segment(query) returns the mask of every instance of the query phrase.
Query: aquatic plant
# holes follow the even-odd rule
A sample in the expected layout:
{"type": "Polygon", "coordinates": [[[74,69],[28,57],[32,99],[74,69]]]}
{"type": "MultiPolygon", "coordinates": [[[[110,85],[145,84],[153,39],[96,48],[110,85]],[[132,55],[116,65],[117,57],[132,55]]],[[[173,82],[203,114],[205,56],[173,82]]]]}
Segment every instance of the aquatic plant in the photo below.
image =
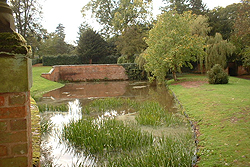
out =
{"type": "Polygon", "coordinates": [[[84,150],[88,153],[93,154],[99,154],[101,155],[108,152],[131,150],[137,148],[141,148],[144,146],[151,145],[153,142],[153,136],[145,132],[143,132],[135,126],[131,126],[125,125],[122,121],[118,121],[114,119],[108,119],[98,120],[91,118],[84,119],[74,122],[72,121],[68,124],[64,126],[62,135],[63,139],[69,143],[73,146],[84,150]]]}
{"type": "Polygon", "coordinates": [[[39,112],[52,111],[56,111],[67,112],[69,109],[68,105],[66,104],[55,105],[49,104],[50,105],[46,104],[41,104],[39,105],[38,103],[39,112]]]}
{"type": "Polygon", "coordinates": [[[157,102],[148,101],[144,103],[143,102],[139,109],[138,114],[136,117],[137,122],[142,125],[146,125],[157,126],[163,125],[167,126],[174,125],[178,125],[182,122],[177,117],[168,111],[157,102]]]}
{"type": "Polygon", "coordinates": [[[139,103],[135,101],[128,98],[107,98],[103,99],[97,99],[93,101],[93,102],[88,105],[84,106],[82,106],[83,110],[84,113],[88,114],[94,112],[104,112],[108,110],[114,109],[115,110],[120,110],[125,108],[127,109],[132,108],[137,109],[139,105],[139,103]]]}
{"type": "Polygon", "coordinates": [[[108,162],[103,165],[102,161],[100,165],[101,166],[111,167],[116,166],[122,167],[133,166],[142,166],[140,167],[149,166],[158,166],[171,167],[176,166],[191,167],[192,165],[192,161],[194,150],[194,143],[192,137],[193,136],[188,135],[177,138],[175,137],[160,137],[156,138],[154,144],[148,146],[143,149],[138,149],[134,150],[131,152],[125,152],[108,157],[108,162]]]}

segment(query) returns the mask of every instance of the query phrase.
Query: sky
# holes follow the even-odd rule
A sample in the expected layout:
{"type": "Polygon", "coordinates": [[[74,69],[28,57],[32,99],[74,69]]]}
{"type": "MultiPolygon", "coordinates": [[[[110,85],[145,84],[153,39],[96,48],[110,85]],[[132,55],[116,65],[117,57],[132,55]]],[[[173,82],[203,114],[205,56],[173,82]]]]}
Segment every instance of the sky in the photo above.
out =
{"type": "MultiPolygon", "coordinates": [[[[65,41],[68,43],[74,44],[74,43],[78,38],[79,27],[83,21],[85,21],[82,16],[81,11],[82,7],[88,3],[90,1],[86,0],[72,0],[68,1],[62,0],[43,0],[45,1],[40,1],[41,6],[42,4],[43,13],[43,17],[42,24],[44,28],[48,30],[48,32],[54,32],[59,23],[63,24],[65,28],[65,32],[66,36],[65,41]]],[[[240,0],[203,0],[203,3],[206,4],[209,9],[212,9],[219,6],[224,7],[231,4],[240,2],[240,0]]],[[[162,0],[153,0],[153,6],[154,14],[156,15],[160,13],[159,9],[158,11],[159,6],[163,5],[162,0]]],[[[97,30],[98,29],[97,25],[94,20],[89,17],[87,22],[95,29],[97,30]]]]}

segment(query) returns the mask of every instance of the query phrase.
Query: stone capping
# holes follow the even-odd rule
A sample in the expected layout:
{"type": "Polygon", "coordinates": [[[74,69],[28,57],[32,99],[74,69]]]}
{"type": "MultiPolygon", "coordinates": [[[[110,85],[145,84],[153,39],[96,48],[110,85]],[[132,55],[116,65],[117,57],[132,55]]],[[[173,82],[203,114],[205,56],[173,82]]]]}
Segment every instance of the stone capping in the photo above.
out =
{"type": "Polygon", "coordinates": [[[81,65],[57,65],[53,66],[51,70],[47,73],[43,73],[41,76],[44,78],[49,80],[58,82],[59,81],[71,81],[75,82],[88,81],[95,81],[97,80],[104,81],[127,80],[128,80],[128,75],[127,77],[126,71],[122,65],[116,64],[85,64],[81,65]]]}

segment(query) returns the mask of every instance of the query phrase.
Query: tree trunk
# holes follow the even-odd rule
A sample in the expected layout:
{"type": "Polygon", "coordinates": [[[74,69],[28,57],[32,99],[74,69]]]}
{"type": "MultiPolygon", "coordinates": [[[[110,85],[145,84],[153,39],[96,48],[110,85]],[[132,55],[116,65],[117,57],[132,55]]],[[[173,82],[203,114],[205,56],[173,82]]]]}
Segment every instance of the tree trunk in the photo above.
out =
{"type": "Polygon", "coordinates": [[[89,62],[89,64],[92,64],[92,59],[90,59],[89,62]]]}
{"type": "Polygon", "coordinates": [[[176,72],[174,71],[172,72],[174,81],[178,81],[177,80],[176,72]]]}

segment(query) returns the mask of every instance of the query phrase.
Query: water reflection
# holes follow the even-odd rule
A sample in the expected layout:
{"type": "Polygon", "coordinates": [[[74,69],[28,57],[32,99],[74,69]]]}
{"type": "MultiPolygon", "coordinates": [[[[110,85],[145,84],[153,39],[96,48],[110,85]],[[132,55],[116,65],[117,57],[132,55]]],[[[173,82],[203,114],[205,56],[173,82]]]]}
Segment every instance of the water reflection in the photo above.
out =
{"type": "Polygon", "coordinates": [[[68,103],[69,107],[69,111],[66,113],[56,112],[58,113],[52,112],[46,112],[41,115],[42,119],[48,119],[47,122],[52,125],[52,128],[50,132],[43,135],[42,138],[41,148],[42,152],[41,161],[42,166],[69,166],[67,167],[76,166],[95,166],[95,158],[89,156],[85,156],[82,152],[78,152],[74,149],[69,146],[64,142],[63,143],[60,139],[63,126],[71,121],[76,121],[82,118],[82,114],[80,102],[77,98],[75,101],[71,102],[68,103]]]}
{"type": "MultiPolygon", "coordinates": [[[[60,133],[63,125],[68,123],[71,119],[78,120],[82,118],[81,108],[80,104],[85,104],[92,100],[97,98],[114,97],[121,97],[130,98],[139,101],[143,101],[150,100],[157,101],[160,103],[172,112],[175,112],[175,109],[173,105],[173,97],[169,95],[168,91],[166,87],[157,87],[151,86],[146,82],[134,82],[122,81],[120,82],[109,82],[87,83],[72,83],[68,84],[64,87],[44,94],[43,99],[39,103],[44,103],[46,104],[67,102],[69,105],[69,111],[66,113],[56,112],[46,112],[41,114],[41,119],[51,123],[53,126],[50,133],[45,134],[42,138],[42,142],[41,146],[42,154],[41,161],[42,165],[47,166],[95,166],[96,161],[95,157],[87,156],[83,153],[73,149],[60,140],[60,133]]],[[[117,111],[110,111],[105,113],[102,117],[112,117],[117,116],[117,111]]],[[[130,113],[127,118],[134,117],[134,113],[130,113]]]]}

